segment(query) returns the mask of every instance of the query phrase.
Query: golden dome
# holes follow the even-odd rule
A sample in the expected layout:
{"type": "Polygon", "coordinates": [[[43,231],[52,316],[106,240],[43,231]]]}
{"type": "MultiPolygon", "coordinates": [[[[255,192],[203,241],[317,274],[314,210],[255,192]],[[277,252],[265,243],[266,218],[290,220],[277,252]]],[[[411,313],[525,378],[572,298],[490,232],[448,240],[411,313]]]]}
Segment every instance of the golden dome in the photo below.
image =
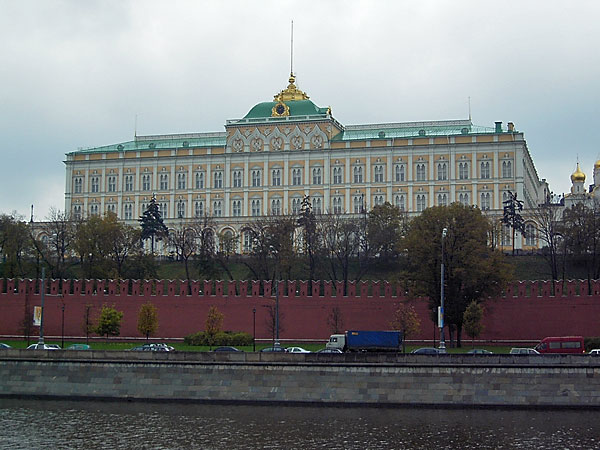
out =
{"type": "Polygon", "coordinates": [[[600,160],[596,161],[594,165],[594,169],[600,169],[600,160]]]}
{"type": "Polygon", "coordinates": [[[573,183],[578,182],[585,182],[586,176],[581,170],[579,166],[579,163],[577,163],[577,167],[575,172],[571,175],[571,180],[573,183]]]}

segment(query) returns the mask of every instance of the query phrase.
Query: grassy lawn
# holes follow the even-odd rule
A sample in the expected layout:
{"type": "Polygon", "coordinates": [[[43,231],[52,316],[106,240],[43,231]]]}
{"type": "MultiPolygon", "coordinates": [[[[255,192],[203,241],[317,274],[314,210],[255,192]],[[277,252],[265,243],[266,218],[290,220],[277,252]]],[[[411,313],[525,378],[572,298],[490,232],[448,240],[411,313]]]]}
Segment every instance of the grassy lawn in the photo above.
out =
{"type": "MultiPolygon", "coordinates": [[[[92,340],[89,344],[93,350],[128,350],[132,348],[143,344],[146,341],[130,342],[107,342],[92,340]]],[[[206,352],[217,347],[199,346],[190,346],[180,342],[170,342],[169,344],[179,351],[185,351],[206,352]]],[[[310,351],[314,352],[325,347],[325,343],[287,343],[282,343],[282,347],[298,346],[310,351]]],[[[498,354],[508,354],[512,347],[500,346],[480,346],[475,347],[488,350],[498,354]]],[[[27,342],[22,340],[5,340],[4,342],[14,348],[27,348],[27,342]]],[[[461,348],[448,348],[447,351],[454,354],[466,353],[473,348],[469,344],[461,348]]],[[[256,350],[258,351],[266,347],[270,347],[272,343],[266,343],[262,342],[256,344],[256,350]]],[[[425,345],[411,345],[406,347],[406,352],[409,353],[413,350],[419,348],[427,346],[425,345]]],[[[235,346],[240,350],[250,352],[254,349],[251,344],[250,346],[235,346]]],[[[61,340],[45,340],[45,343],[61,345],[61,340]]],[[[73,342],[69,341],[65,341],[65,348],[74,343],[82,343],[81,341],[73,342]]],[[[32,339],[29,344],[36,343],[38,340],[32,339]]],[[[148,342],[156,342],[153,339],[148,342]]]]}

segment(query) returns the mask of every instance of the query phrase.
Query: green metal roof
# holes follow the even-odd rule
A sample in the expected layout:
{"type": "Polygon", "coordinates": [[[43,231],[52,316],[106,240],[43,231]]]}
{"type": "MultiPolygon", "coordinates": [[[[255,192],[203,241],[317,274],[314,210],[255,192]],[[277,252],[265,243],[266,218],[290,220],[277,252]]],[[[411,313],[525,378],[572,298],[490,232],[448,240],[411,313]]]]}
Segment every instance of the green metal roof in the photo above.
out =
{"type": "Polygon", "coordinates": [[[363,139],[413,138],[458,135],[495,133],[495,129],[490,127],[475,126],[469,121],[458,120],[460,121],[418,122],[390,124],[346,126],[344,130],[333,138],[334,141],[341,141],[363,139]]]}
{"type": "Polygon", "coordinates": [[[81,148],[74,152],[67,153],[67,154],[80,153],[113,152],[132,151],[140,151],[160,149],[178,149],[204,147],[224,147],[226,144],[226,133],[206,133],[206,135],[199,134],[179,135],[140,136],[135,139],[136,140],[103,146],[87,148],[81,148]]]}
{"type": "MultiPolygon", "coordinates": [[[[296,100],[284,102],[290,108],[290,116],[302,116],[321,115],[327,113],[328,108],[321,108],[317,106],[310,100],[296,100]]],[[[254,106],[246,115],[243,119],[272,118],[272,108],[279,102],[263,102],[254,106]]]]}

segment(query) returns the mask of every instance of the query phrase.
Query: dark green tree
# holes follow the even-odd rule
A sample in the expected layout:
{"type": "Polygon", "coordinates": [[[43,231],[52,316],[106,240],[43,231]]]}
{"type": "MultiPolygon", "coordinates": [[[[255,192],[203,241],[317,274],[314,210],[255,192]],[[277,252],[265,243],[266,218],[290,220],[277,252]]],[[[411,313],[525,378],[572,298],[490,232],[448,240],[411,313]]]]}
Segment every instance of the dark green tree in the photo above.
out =
{"type": "Polygon", "coordinates": [[[372,254],[379,256],[380,260],[385,263],[389,262],[396,254],[398,243],[402,236],[405,232],[407,223],[405,215],[398,207],[392,206],[388,201],[381,205],[377,205],[368,213],[367,222],[367,237],[372,254]]]}
{"type": "Polygon", "coordinates": [[[407,249],[410,269],[407,273],[413,280],[417,294],[428,295],[430,302],[430,311],[440,306],[441,276],[440,271],[442,256],[441,248],[442,230],[447,227],[447,232],[444,242],[445,287],[445,324],[456,329],[458,346],[460,342],[465,310],[472,301],[480,302],[489,296],[497,295],[508,280],[512,279],[511,267],[506,261],[503,254],[489,246],[487,240],[490,223],[478,208],[454,203],[447,207],[430,207],[411,221],[403,246],[407,249]]]}
{"type": "Polygon", "coordinates": [[[523,202],[517,199],[517,193],[508,192],[508,199],[503,202],[503,212],[502,223],[509,226],[512,231],[512,253],[514,256],[515,248],[515,234],[517,231],[523,236],[525,236],[525,222],[521,214],[523,207],[523,202]]]}
{"type": "Polygon", "coordinates": [[[155,196],[153,195],[147,208],[138,220],[142,229],[141,236],[141,240],[151,239],[151,252],[154,253],[154,248],[155,240],[159,241],[168,236],[168,230],[163,221],[155,196]]]}

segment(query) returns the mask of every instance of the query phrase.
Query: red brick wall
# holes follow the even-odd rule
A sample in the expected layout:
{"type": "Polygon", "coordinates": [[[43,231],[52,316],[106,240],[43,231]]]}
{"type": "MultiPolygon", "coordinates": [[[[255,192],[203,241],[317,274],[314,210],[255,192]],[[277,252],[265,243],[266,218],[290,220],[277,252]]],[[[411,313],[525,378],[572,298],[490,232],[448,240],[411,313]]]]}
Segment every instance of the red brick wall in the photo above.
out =
{"type": "MultiPolygon", "coordinates": [[[[96,318],[103,303],[125,312],[120,336],[140,336],[136,329],[138,310],[143,303],[150,302],[157,306],[159,318],[158,337],[181,337],[203,329],[209,307],[214,304],[224,315],[224,329],[252,333],[253,325],[252,309],[256,307],[256,322],[257,338],[267,338],[268,305],[275,305],[270,282],[193,282],[191,295],[186,295],[187,284],[179,281],[113,281],[49,280],[46,285],[44,328],[46,336],[61,336],[62,306],[64,302],[65,336],[82,336],[86,304],[92,305],[92,317],[96,318]]],[[[404,302],[414,306],[421,319],[420,339],[432,339],[434,326],[430,318],[427,299],[408,300],[400,289],[386,282],[372,282],[350,283],[347,296],[343,296],[343,285],[316,281],[310,294],[308,282],[299,281],[280,284],[281,339],[326,339],[331,333],[327,320],[334,306],[340,308],[344,329],[389,329],[389,323],[398,304],[404,302]]],[[[486,301],[484,321],[485,330],[481,338],[492,340],[538,340],[546,336],[557,335],[600,336],[600,281],[594,281],[591,296],[584,281],[570,281],[558,286],[555,296],[551,296],[549,282],[524,282],[509,284],[503,296],[486,301]]],[[[34,305],[40,305],[39,283],[28,280],[0,280],[0,335],[22,335],[22,324],[26,303],[32,311],[34,305]]]]}

